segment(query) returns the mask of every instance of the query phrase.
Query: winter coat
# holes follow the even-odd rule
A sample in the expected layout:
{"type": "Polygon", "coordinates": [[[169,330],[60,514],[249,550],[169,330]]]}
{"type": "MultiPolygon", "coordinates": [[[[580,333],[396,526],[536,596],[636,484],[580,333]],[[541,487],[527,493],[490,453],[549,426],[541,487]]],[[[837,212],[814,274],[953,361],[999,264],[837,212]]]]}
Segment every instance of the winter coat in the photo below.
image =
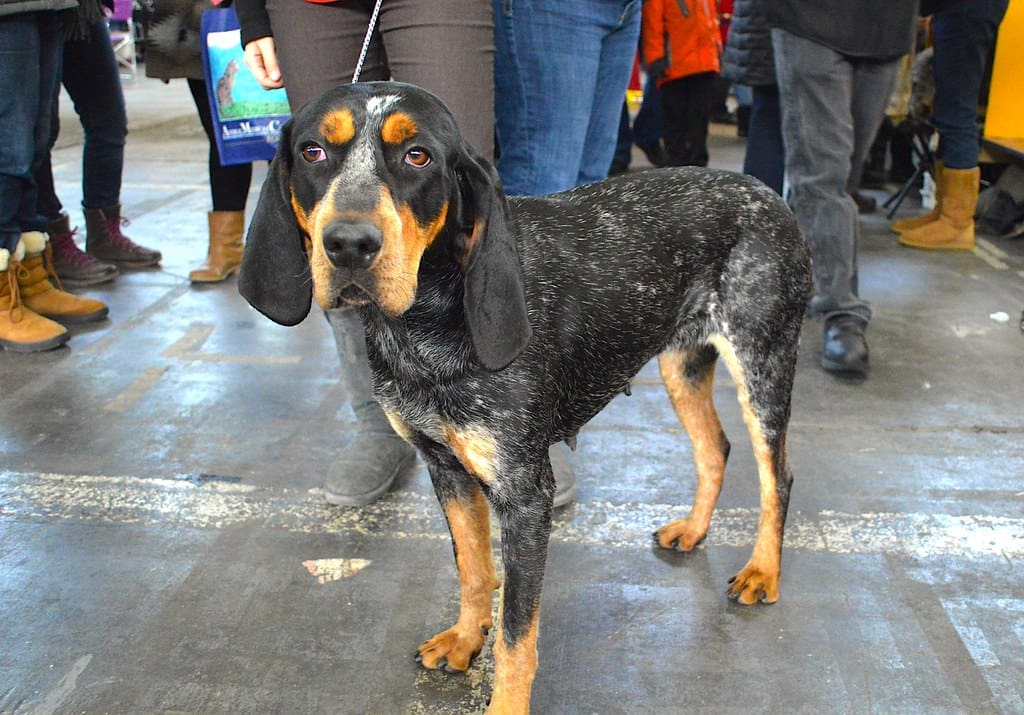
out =
{"type": "Polygon", "coordinates": [[[823,45],[844,56],[886,61],[897,59],[910,51],[915,37],[918,0],[771,0],[764,6],[772,25],[804,39],[823,45]]]}
{"type": "Polygon", "coordinates": [[[146,76],[166,80],[178,78],[204,79],[200,49],[200,25],[202,12],[215,6],[208,0],[155,0],[146,45],[145,66],[146,76]]]}
{"type": "Polygon", "coordinates": [[[644,0],[642,14],[641,51],[645,66],[660,87],[667,82],[691,75],[706,72],[718,72],[720,68],[721,41],[715,0],[644,0]]]}
{"type": "Polygon", "coordinates": [[[49,11],[70,9],[78,6],[78,0],[0,0],[0,16],[36,11],[49,11]]]}
{"type": "Polygon", "coordinates": [[[735,0],[730,31],[722,57],[722,73],[723,77],[739,84],[750,86],[770,86],[776,84],[770,24],[763,8],[763,3],[771,0],[735,0]]]}

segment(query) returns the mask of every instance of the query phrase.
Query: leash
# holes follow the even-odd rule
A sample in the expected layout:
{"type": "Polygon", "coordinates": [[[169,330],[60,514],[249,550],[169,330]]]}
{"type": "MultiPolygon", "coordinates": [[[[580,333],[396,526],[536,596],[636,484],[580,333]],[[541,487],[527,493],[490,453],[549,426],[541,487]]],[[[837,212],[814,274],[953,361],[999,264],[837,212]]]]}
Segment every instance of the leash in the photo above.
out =
{"type": "Polygon", "coordinates": [[[378,18],[382,3],[382,0],[376,0],[376,1],[363,42],[359,58],[351,81],[354,83],[358,82],[373,34],[377,24],[378,18]]]}

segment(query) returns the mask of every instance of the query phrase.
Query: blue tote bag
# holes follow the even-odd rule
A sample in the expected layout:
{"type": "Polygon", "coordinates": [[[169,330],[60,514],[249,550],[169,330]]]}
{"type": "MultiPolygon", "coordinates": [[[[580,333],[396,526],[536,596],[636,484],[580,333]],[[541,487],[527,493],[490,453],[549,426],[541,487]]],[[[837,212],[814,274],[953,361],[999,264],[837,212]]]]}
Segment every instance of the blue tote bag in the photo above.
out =
{"type": "Polygon", "coordinates": [[[237,14],[232,6],[204,11],[201,20],[201,49],[208,96],[220,158],[223,165],[232,165],[272,159],[276,151],[281,128],[290,115],[285,89],[264,90],[245,65],[237,14]]]}

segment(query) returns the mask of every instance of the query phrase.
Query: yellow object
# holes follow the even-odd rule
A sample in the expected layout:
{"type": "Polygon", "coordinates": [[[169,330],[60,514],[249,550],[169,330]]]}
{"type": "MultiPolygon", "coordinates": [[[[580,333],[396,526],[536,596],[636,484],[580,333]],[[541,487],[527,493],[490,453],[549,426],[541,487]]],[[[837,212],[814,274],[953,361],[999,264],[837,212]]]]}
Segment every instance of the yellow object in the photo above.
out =
{"type": "Polygon", "coordinates": [[[904,231],[899,235],[899,242],[904,245],[916,248],[939,250],[972,250],[975,246],[975,237],[974,214],[977,204],[979,189],[980,169],[953,169],[945,167],[941,177],[940,190],[942,198],[940,216],[933,222],[904,231]]]}
{"type": "Polygon", "coordinates": [[[1021,90],[1020,77],[1024,62],[1024,2],[1010,2],[999,29],[997,41],[983,135],[987,139],[1019,146],[1024,145],[1024,94],[1021,90]]]}

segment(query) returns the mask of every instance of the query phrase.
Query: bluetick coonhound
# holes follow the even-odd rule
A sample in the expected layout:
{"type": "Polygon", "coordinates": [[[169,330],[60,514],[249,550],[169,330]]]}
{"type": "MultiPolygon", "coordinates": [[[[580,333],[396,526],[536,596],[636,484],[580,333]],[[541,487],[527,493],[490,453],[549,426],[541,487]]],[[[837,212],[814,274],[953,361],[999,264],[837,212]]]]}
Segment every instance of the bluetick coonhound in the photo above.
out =
{"type": "Polygon", "coordinates": [[[492,594],[499,585],[492,557],[488,511],[500,519],[504,582],[490,713],[527,712],[537,661],[538,616],[555,487],[547,447],[575,436],[656,355],[672,403],[692,441],[697,475],[696,494],[690,515],[661,527],[654,536],[662,548],[690,551],[704,539],[722,483],[729,446],[712,402],[713,374],[720,357],[735,379],[759,472],[761,513],[753,555],[728,585],[728,596],[744,605],[778,600],[783,531],[792,478],[785,449],[798,340],[810,285],[809,255],[793,217],[778,195],[750,177],[698,167],[634,173],[546,197],[506,199],[494,168],[464,141],[449,110],[434,95],[408,84],[378,82],[340,86],[302,108],[285,127],[248,234],[239,287],[250,303],[278,324],[293,325],[305,319],[314,297],[320,307],[358,306],[364,322],[375,393],[396,431],[420,450],[452,534],[461,590],[461,611],[456,625],[420,645],[417,657],[425,668],[465,671],[492,626],[492,594]]]}

